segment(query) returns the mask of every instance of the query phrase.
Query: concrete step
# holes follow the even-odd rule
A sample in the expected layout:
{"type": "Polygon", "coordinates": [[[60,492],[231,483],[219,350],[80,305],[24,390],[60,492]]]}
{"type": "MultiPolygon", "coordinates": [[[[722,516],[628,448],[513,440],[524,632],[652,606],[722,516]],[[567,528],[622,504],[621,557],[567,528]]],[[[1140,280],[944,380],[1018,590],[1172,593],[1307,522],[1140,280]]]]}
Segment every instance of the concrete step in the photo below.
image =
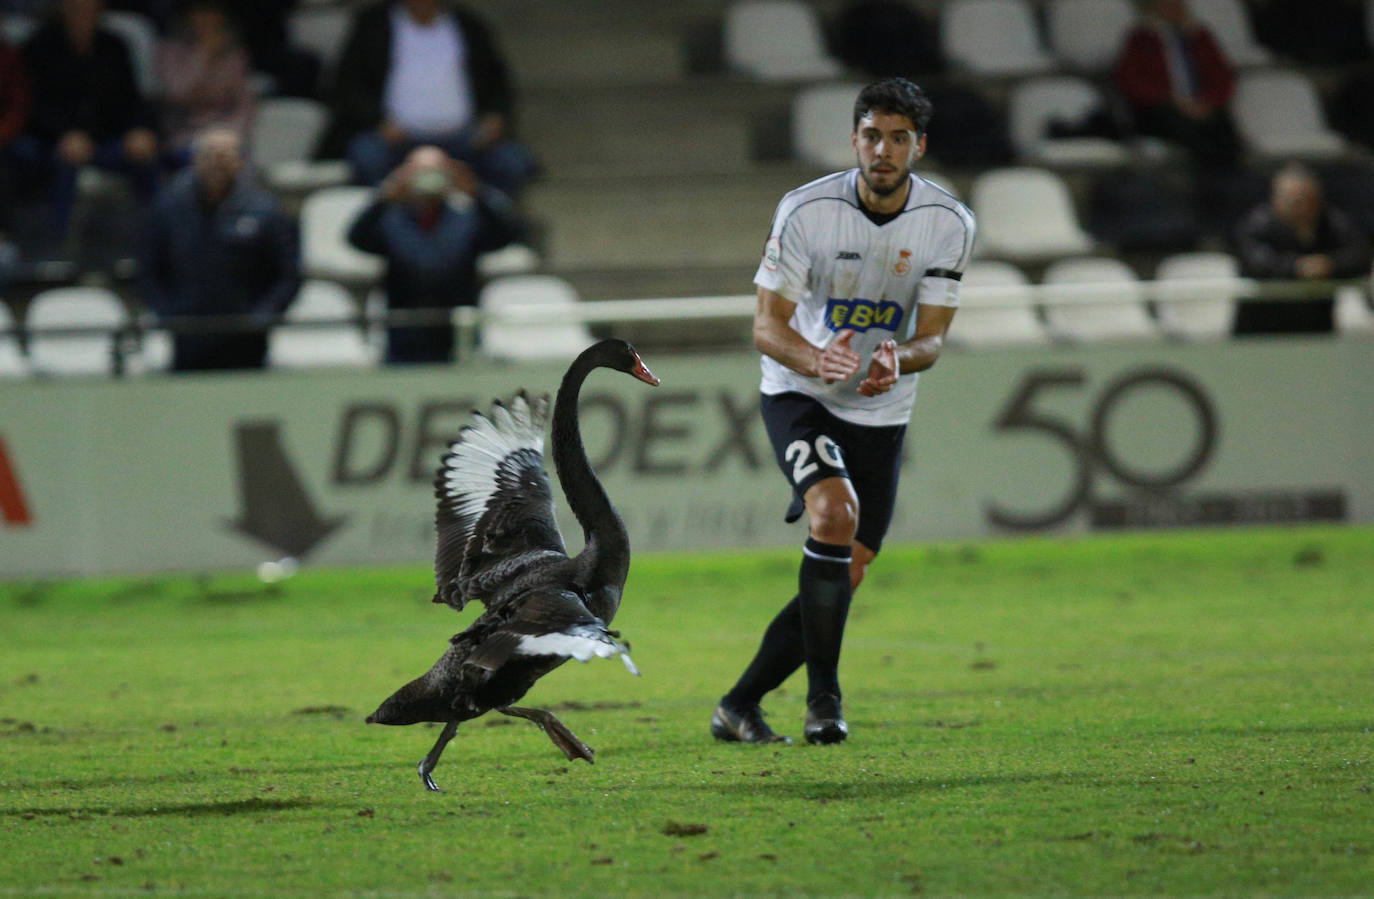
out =
{"type": "Polygon", "coordinates": [[[751,272],[762,247],[773,212],[784,193],[821,173],[788,165],[767,167],[746,174],[724,173],[657,178],[653,176],[554,181],[533,185],[526,194],[524,203],[547,227],[545,258],[549,267],[563,271],[655,268],[682,268],[742,266],[751,272]]]}
{"type": "Polygon", "coordinates": [[[549,178],[749,171],[758,157],[770,155],[762,149],[771,136],[785,130],[792,89],[786,86],[746,84],[728,76],[606,89],[578,86],[533,90],[522,94],[519,133],[538,154],[549,178]]]}

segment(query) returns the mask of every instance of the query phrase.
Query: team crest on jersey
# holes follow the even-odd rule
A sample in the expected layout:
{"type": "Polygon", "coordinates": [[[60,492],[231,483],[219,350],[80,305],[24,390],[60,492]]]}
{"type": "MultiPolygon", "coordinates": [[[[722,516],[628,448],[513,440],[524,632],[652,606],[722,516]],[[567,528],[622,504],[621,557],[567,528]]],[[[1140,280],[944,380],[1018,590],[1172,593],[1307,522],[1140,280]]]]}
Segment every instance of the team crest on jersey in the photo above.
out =
{"type": "Polygon", "coordinates": [[[780,241],[778,237],[774,236],[769,238],[765,245],[764,260],[765,267],[770,271],[776,271],[779,265],[781,250],[780,241]]]}
{"type": "Polygon", "coordinates": [[[906,275],[911,269],[910,259],[912,251],[903,249],[899,251],[899,259],[894,266],[894,271],[897,275],[902,276],[906,275]]]}
{"type": "Polygon", "coordinates": [[[899,304],[889,301],[875,301],[855,298],[850,300],[831,298],[827,301],[826,318],[828,327],[833,331],[849,329],[859,332],[864,332],[871,328],[877,328],[895,333],[903,320],[904,310],[899,304]]]}

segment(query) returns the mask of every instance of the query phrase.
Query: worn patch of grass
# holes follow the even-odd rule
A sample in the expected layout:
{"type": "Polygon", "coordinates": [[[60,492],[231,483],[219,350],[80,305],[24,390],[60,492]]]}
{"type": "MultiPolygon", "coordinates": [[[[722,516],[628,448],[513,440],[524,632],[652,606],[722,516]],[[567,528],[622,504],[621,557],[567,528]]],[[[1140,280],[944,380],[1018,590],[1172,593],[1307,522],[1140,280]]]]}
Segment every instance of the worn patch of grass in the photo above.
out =
{"type": "MultiPolygon", "coordinates": [[[[1374,528],[1304,528],[887,548],[855,603],[842,670],[853,737],[844,747],[744,747],[712,743],[705,729],[710,712],[795,584],[795,551],[638,556],[618,626],[631,641],[644,678],[631,678],[617,663],[569,664],[544,680],[523,704],[553,708],[598,754],[595,766],[568,762],[528,723],[493,716],[464,725],[434,775],[446,792],[427,794],[413,771],[437,729],[364,727],[361,719],[400,683],[425,669],[468,618],[429,603],[428,573],[420,568],[307,571],[271,589],[239,574],[0,584],[0,895],[183,891],[194,895],[427,894],[1085,894],[1368,895],[1374,876],[1374,528]]],[[[765,706],[779,731],[800,733],[801,677],[765,706]]]]}

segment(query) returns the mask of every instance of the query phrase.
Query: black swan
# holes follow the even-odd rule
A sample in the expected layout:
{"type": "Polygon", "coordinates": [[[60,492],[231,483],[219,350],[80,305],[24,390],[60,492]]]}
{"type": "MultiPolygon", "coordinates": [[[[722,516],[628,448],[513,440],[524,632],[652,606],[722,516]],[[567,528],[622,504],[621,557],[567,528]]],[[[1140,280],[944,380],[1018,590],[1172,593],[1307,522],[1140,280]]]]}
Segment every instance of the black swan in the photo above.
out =
{"type": "Polygon", "coordinates": [[[619,654],[630,672],[638,674],[618,633],[607,628],[619,607],[631,553],[624,525],[587,460],[578,424],[577,403],[582,383],[593,369],[609,366],[656,387],[659,383],[630,344],[614,339],[599,342],[578,355],[561,381],[553,414],[553,456],[561,485],[585,536],[584,550],[570,559],[556,523],[550,484],[543,467],[542,446],[549,396],[530,397],[521,390],[509,403],[495,402],[488,416],[478,412],[444,456],[436,481],[437,513],[436,594],[433,601],[461,610],[468,601],[477,600],[487,608],[467,629],[451,638],[451,646],[428,672],[400,688],[365,721],[393,726],[436,721],[446,726],[417,769],[426,788],[439,791],[430,775],[459,724],[493,710],[537,723],[568,759],[593,760],[593,752],[550,712],[513,706],[540,678],[573,657],[581,661],[619,654]]]}

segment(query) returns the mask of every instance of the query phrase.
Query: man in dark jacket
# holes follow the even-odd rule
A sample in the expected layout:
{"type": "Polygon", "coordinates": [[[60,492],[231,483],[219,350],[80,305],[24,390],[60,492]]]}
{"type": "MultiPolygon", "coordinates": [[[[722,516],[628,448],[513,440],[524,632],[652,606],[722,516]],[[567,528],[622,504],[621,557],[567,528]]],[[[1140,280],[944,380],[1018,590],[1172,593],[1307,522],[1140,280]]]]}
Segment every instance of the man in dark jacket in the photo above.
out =
{"type": "Polygon", "coordinates": [[[87,164],[128,175],[138,193],[146,200],[157,187],[158,140],[153,130],[154,115],[139,90],[127,47],[120,37],[100,26],[103,0],[61,0],[59,20],[37,30],[25,45],[23,53],[31,87],[32,101],[25,138],[15,144],[15,155],[51,184],[52,219],[58,235],[64,234],[76,199],[78,171],[87,164]]]}
{"type": "Polygon", "coordinates": [[[1234,162],[1240,146],[1227,108],[1236,85],[1231,65],[1209,28],[1190,14],[1187,0],[1146,0],[1145,14],[1125,37],[1113,71],[1115,84],[1130,108],[1136,129],[1142,134],[1156,136],[1184,147],[1196,161],[1208,167],[1227,166],[1234,162]]]}
{"type": "Polygon", "coordinates": [[[413,149],[422,144],[434,145],[473,167],[480,178],[514,198],[535,168],[527,148],[508,137],[513,103],[507,68],[485,23],[466,10],[450,7],[440,0],[388,0],[364,8],[355,19],[338,67],[332,94],[332,124],[324,145],[325,156],[346,151],[359,184],[377,184],[413,149]]]}
{"type": "Polygon", "coordinates": [[[451,359],[455,334],[444,310],[477,302],[476,258],[480,253],[499,248],[521,237],[523,225],[502,193],[479,183],[471,169],[432,145],[416,148],[383,184],[377,201],[364,210],[350,228],[348,239],[358,249],[383,256],[387,262],[385,286],[390,310],[427,310],[444,317],[439,323],[388,328],[387,363],[443,363],[451,359]],[[459,206],[448,201],[455,191],[467,199],[459,206]]]}
{"type": "MultiPolygon", "coordinates": [[[[1318,178],[1302,164],[1290,163],[1273,176],[1270,201],[1253,209],[1240,223],[1235,237],[1243,275],[1260,279],[1323,280],[1361,276],[1368,271],[1370,260],[1370,240],[1347,215],[1327,205],[1318,178]]],[[[1239,303],[1234,330],[1235,334],[1296,333],[1320,333],[1333,331],[1333,298],[1327,297],[1303,300],[1252,300],[1239,303]]]]}
{"type": "Polygon", "coordinates": [[[241,316],[264,329],[176,334],[174,341],[173,369],[179,371],[262,367],[268,346],[265,327],[285,309],[297,292],[300,283],[297,229],[270,193],[256,186],[242,172],[241,139],[233,130],[218,128],[203,132],[194,143],[193,164],[164,191],[152,213],[141,273],[143,300],[160,318],[202,316],[241,316]]]}

